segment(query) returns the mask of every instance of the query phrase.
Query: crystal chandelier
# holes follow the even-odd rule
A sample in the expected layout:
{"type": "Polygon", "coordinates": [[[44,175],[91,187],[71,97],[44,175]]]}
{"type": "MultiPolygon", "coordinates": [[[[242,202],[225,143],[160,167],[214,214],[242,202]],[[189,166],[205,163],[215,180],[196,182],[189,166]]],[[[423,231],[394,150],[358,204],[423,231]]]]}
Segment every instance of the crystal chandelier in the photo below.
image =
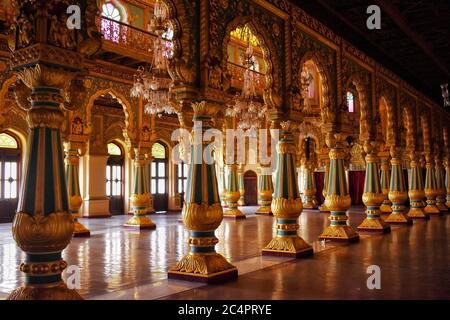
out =
{"type": "Polygon", "coordinates": [[[171,48],[167,43],[168,41],[163,37],[167,30],[165,22],[167,14],[167,10],[164,4],[160,1],[156,1],[154,9],[154,16],[151,21],[150,28],[156,35],[153,45],[153,60],[151,66],[140,66],[134,76],[134,83],[131,92],[131,97],[141,97],[147,102],[144,108],[146,114],[162,116],[162,113],[171,114],[176,112],[172,105],[172,97],[171,88],[173,83],[167,71],[167,59],[172,55],[171,48]]]}
{"type": "Polygon", "coordinates": [[[239,116],[240,118],[237,125],[239,129],[251,129],[255,130],[261,126],[261,122],[265,115],[266,109],[262,104],[253,100],[257,96],[256,91],[256,85],[258,82],[258,75],[255,71],[255,60],[253,54],[253,48],[249,40],[248,46],[243,56],[243,64],[245,68],[243,80],[243,85],[242,92],[236,94],[228,108],[226,110],[226,116],[235,117],[239,116]]]}

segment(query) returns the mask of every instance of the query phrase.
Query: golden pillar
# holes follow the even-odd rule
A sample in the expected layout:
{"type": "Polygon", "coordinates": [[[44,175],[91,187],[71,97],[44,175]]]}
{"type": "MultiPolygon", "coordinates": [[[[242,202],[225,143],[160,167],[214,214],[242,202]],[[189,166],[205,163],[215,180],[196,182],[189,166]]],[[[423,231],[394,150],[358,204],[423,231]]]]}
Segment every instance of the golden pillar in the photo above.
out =
{"type": "Polygon", "coordinates": [[[226,198],[228,207],[223,214],[224,218],[242,219],[246,218],[245,214],[240,210],[238,208],[238,202],[240,198],[240,195],[238,183],[237,164],[227,164],[228,172],[228,185],[226,198]]]}
{"type": "MultiPolygon", "coordinates": [[[[329,171],[329,161],[327,161],[324,166],[324,185],[322,193],[325,199],[326,197],[328,185],[329,171]]],[[[319,208],[320,211],[323,212],[329,212],[329,209],[324,202],[319,208]]]]}
{"type": "Polygon", "coordinates": [[[390,180],[390,167],[389,160],[387,159],[382,159],[381,163],[381,167],[380,174],[381,172],[380,181],[383,197],[383,202],[380,207],[380,211],[383,213],[391,213],[392,211],[391,205],[392,205],[388,195],[389,194],[390,180]]]}
{"type": "Polygon", "coordinates": [[[79,149],[76,143],[72,142],[68,142],[64,144],[65,150],[66,179],[67,183],[69,202],[69,210],[73,217],[74,223],[74,228],[73,237],[89,237],[90,233],[89,229],[79,222],[80,215],[79,211],[81,207],[83,200],[80,193],[79,180],[79,149]]]}
{"type": "Polygon", "coordinates": [[[276,235],[262,251],[262,255],[289,256],[299,258],[305,256],[313,255],[313,248],[297,235],[299,230],[298,218],[302,211],[302,203],[298,187],[297,175],[295,169],[295,157],[296,149],[292,132],[293,126],[290,121],[281,122],[282,129],[279,142],[277,146],[277,158],[275,182],[275,189],[272,202],[272,211],[277,220],[276,231],[276,235]]]}
{"type": "Polygon", "coordinates": [[[438,153],[436,153],[435,162],[436,189],[437,193],[436,198],[436,205],[441,213],[444,213],[448,211],[448,209],[446,205],[445,206],[446,200],[446,196],[445,175],[445,171],[438,153]]]}
{"type": "Polygon", "coordinates": [[[306,161],[308,162],[304,165],[304,181],[303,179],[304,187],[305,203],[303,204],[303,208],[312,209],[317,209],[316,191],[317,191],[315,182],[313,165],[310,161],[306,161]]]}
{"type": "Polygon", "coordinates": [[[422,169],[416,155],[413,150],[410,154],[410,173],[409,186],[408,191],[408,195],[410,199],[410,208],[408,213],[408,217],[415,219],[429,219],[429,215],[423,211],[425,194],[423,187],[423,180],[422,169]]]}
{"type": "Polygon", "coordinates": [[[351,226],[347,225],[348,217],[346,213],[351,204],[351,199],[349,193],[347,181],[344,167],[345,151],[343,144],[345,137],[341,134],[335,134],[336,142],[333,138],[332,133],[327,133],[327,144],[331,149],[329,154],[330,160],[330,169],[327,193],[325,203],[330,211],[330,225],[325,228],[325,229],[319,237],[319,239],[328,240],[354,242],[359,241],[359,235],[355,232],[351,226]]]}
{"type": "Polygon", "coordinates": [[[271,207],[272,200],[272,196],[274,191],[272,174],[270,168],[266,167],[260,167],[258,171],[259,171],[258,180],[258,196],[260,204],[260,207],[256,210],[255,214],[269,215],[273,215],[271,207]]]}
{"type": "MultiPolygon", "coordinates": [[[[189,252],[173,267],[169,270],[168,277],[172,278],[211,283],[237,278],[238,270],[222,256],[215,251],[215,245],[219,242],[214,233],[223,220],[222,208],[220,202],[216,175],[215,164],[204,160],[202,155],[209,142],[194,138],[191,148],[191,160],[189,166],[189,172],[187,184],[186,197],[182,212],[183,222],[190,233],[189,242],[189,252]]],[[[212,117],[218,110],[220,106],[210,105],[204,102],[198,103],[193,103],[194,117],[193,116],[194,126],[193,132],[196,137],[212,127],[212,117]]]]}
{"type": "Polygon", "coordinates": [[[157,227],[147,215],[148,207],[150,199],[150,194],[148,190],[148,182],[145,167],[146,166],[145,149],[139,146],[134,149],[134,177],[132,193],[130,197],[130,201],[134,216],[125,222],[124,226],[140,230],[147,229],[154,229],[157,227]]]}
{"type": "Polygon", "coordinates": [[[375,145],[375,141],[371,143],[366,141],[364,145],[364,150],[366,154],[365,161],[366,159],[366,166],[365,181],[363,197],[363,202],[366,206],[366,211],[367,217],[358,227],[358,231],[386,233],[390,231],[390,226],[385,223],[381,218],[380,206],[384,199],[381,187],[378,170],[378,158],[375,145]]]}
{"type": "Polygon", "coordinates": [[[427,204],[424,210],[427,214],[439,214],[440,212],[439,208],[436,205],[437,188],[436,179],[432,155],[428,152],[425,157],[426,157],[426,174],[424,190],[425,190],[425,195],[427,199],[426,202],[427,204]]]}
{"type": "Polygon", "coordinates": [[[399,151],[396,146],[391,146],[391,177],[390,184],[389,199],[392,203],[392,213],[384,221],[391,224],[411,224],[414,222],[405,214],[405,203],[407,199],[407,191],[404,179],[402,164],[399,151]]]}
{"type": "Polygon", "coordinates": [[[24,173],[17,211],[12,226],[13,237],[17,244],[26,254],[26,261],[20,265],[20,270],[25,273],[25,284],[11,293],[7,299],[22,300],[63,300],[82,299],[74,289],[69,289],[60,276],[68,264],[62,259],[62,252],[73,238],[74,222],[70,211],[65,172],[64,155],[61,131],[65,118],[64,109],[74,110],[82,107],[86,92],[85,83],[81,76],[85,71],[84,60],[98,51],[101,46],[101,38],[95,25],[96,11],[96,2],[86,1],[80,14],[82,30],[66,28],[68,3],[63,1],[25,1],[11,0],[13,22],[10,29],[8,43],[11,51],[10,60],[10,68],[17,76],[14,93],[19,106],[26,110],[29,129],[24,173]],[[56,26],[60,31],[54,32],[56,26]],[[58,23],[64,26],[58,28],[58,23]]]}
{"type": "Polygon", "coordinates": [[[238,184],[238,188],[240,196],[238,201],[238,205],[241,206],[245,206],[245,194],[244,175],[244,166],[243,164],[239,164],[237,168],[238,184]]]}

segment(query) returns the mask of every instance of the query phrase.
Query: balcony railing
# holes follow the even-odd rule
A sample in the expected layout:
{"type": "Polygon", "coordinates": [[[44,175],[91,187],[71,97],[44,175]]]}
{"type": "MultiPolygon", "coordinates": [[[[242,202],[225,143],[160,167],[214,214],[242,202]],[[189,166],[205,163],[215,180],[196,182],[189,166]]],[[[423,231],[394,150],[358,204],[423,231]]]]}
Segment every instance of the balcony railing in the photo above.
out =
{"type": "MultiPolygon", "coordinates": [[[[231,76],[231,87],[239,89],[242,89],[244,78],[243,80],[245,69],[244,67],[231,62],[227,62],[228,71],[230,72],[231,76]]],[[[262,96],[265,86],[265,75],[262,73],[255,71],[251,71],[255,73],[256,86],[256,90],[257,94],[262,96]]]]}
{"type": "Polygon", "coordinates": [[[116,45],[122,48],[129,49],[137,53],[149,55],[152,53],[153,41],[157,38],[154,34],[123,23],[118,21],[113,20],[106,17],[97,17],[97,26],[102,35],[103,40],[113,45],[116,45]]]}

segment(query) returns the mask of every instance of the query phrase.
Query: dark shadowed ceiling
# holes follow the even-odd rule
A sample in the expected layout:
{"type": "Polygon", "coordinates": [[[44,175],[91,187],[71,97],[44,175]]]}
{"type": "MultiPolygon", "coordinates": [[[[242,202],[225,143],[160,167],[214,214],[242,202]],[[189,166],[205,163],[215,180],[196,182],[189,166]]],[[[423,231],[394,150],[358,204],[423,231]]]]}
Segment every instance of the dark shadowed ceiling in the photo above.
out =
{"type": "Polygon", "coordinates": [[[450,0],[309,0],[291,0],[310,14],[318,19],[338,34],[409,82],[439,103],[443,103],[440,84],[450,82],[450,0]],[[381,30],[369,30],[365,24],[369,15],[365,12],[370,4],[377,4],[381,9],[382,23],[381,30]]]}

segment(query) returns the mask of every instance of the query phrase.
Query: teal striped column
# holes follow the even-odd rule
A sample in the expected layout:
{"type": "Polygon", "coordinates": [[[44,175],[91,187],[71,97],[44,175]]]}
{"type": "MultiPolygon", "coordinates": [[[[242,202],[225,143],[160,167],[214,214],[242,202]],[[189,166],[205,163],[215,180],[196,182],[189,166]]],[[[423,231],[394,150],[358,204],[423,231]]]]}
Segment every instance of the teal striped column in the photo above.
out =
{"type": "Polygon", "coordinates": [[[241,206],[245,206],[245,194],[244,175],[244,167],[243,165],[239,165],[237,169],[238,183],[238,188],[240,196],[238,201],[238,205],[241,206]]]}
{"type": "MultiPolygon", "coordinates": [[[[63,300],[82,299],[75,290],[68,289],[61,275],[67,264],[62,258],[62,252],[72,239],[74,224],[73,218],[69,211],[69,202],[66,181],[62,142],[60,129],[65,118],[60,106],[64,99],[60,88],[46,86],[33,86],[31,96],[31,108],[28,112],[28,121],[30,128],[27,144],[27,149],[24,172],[19,199],[17,212],[14,219],[12,229],[13,236],[17,244],[26,254],[26,260],[20,266],[20,270],[25,273],[25,285],[13,291],[8,298],[14,300],[24,299],[29,300],[51,300],[58,299],[63,300]]],[[[38,72],[30,66],[30,74],[40,78],[33,80],[33,83],[43,83],[42,77],[54,77],[58,76],[70,82],[70,77],[60,71],[53,73],[42,65],[38,72]]]]}
{"type": "Polygon", "coordinates": [[[192,104],[194,112],[193,120],[194,124],[191,151],[191,160],[189,166],[186,195],[182,213],[183,222],[190,233],[188,242],[189,246],[189,251],[177,264],[169,270],[168,277],[178,279],[210,283],[218,282],[237,278],[238,270],[222,256],[215,251],[215,245],[219,242],[214,233],[223,220],[223,214],[219,196],[215,165],[211,160],[212,154],[207,154],[208,159],[203,159],[203,152],[208,145],[209,141],[202,141],[203,133],[212,127],[212,116],[220,110],[221,106],[203,102],[192,104]]]}
{"type": "Polygon", "coordinates": [[[131,193],[130,201],[134,216],[125,222],[124,226],[139,230],[148,229],[155,229],[156,226],[151,219],[147,216],[147,212],[150,199],[150,194],[148,190],[148,184],[145,166],[146,164],[145,149],[139,146],[134,148],[134,174],[132,194],[131,193]]]}
{"type": "Polygon", "coordinates": [[[392,213],[384,221],[391,224],[406,224],[410,225],[413,221],[405,214],[405,203],[407,199],[407,191],[404,179],[402,164],[399,153],[396,147],[391,147],[391,177],[390,184],[389,199],[392,203],[392,213]]]}
{"type": "Polygon", "coordinates": [[[328,188],[325,203],[330,211],[330,225],[326,227],[318,239],[337,241],[341,241],[354,242],[359,241],[359,236],[347,223],[348,218],[346,212],[351,204],[351,199],[349,193],[347,181],[344,168],[345,150],[342,142],[344,138],[342,134],[336,134],[336,141],[335,146],[331,149],[329,154],[330,158],[330,170],[328,180],[328,188]]]}
{"type": "Polygon", "coordinates": [[[314,176],[314,171],[311,166],[312,165],[308,164],[304,166],[304,187],[305,203],[303,204],[303,208],[314,209],[318,209],[317,202],[315,194],[316,196],[316,190],[317,192],[314,176]]]}
{"type": "Polygon", "coordinates": [[[358,231],[371,232],[376,232],[385,233],[390,232],[390,226],[385,223],[381,218],[380,206],[384,199],[381,187],[378,169],[378,159],[375,148],[373,146],[366,143],[364,147],[365,151],[367,154],[365,158],[366,162],[365,184],[364,185],[363,202],[366,206],[366,218],[358,227],[358,231]]]}
{"type": "Polygon", "coordinates": [[[437,156],[436,155],[435,162],[435,170],[437,191],[436,200],[436,205],[441,213],[447,212],[448,210],[447,206],[445,205],[446,201],[446,195],[445,176],[444,167],[443,167],[441,159],[437,156]]]}
{"type": "Polygon", "coordinates": [[[238,180],[237,165],[232,163],[231,165],[227,165],[228,171],[228,185],[227,194],[226,198],[228,207],[223,214],[224,218],[242,219],[246,218],[245,214],[240,210],[238,208],[238,203],[240,196],[238,180]]]}
{"type": "MultiPolygon", "coordinates": [[[[325,199],[326,197],[328,185],[329,173],[329,163],[327,163],[326,165],[325,163],[324,180],[324,187],[322,192],[322,196],[323,195],[325,199]]],[[[319,208],[320,211],[323,212],[329,212],[329,210],[325,203],[325,201],[319,208]]]]}
{"type": "Polygon", "coordinates": [[[436,177],[432,157],[429,153],[426,156],[426,174],[424,190],[425,190],[425,195],[427,199],[426,201],[427,205],[424,209],[425,212],[429,214],[439,214],[440,212],[439,208],[436,205],[437,188],[436,177]]]}
{"type": "Polygon", "coordinates": [[[80,218],[79,210],[81,207],[83,201],[80,193],[79,180],[79,152],[74,143],[68,142],[65,145],[65,149],[66,155],[65,159],[66,171],[66,180],[68,189],[69,205],[69,210],[73,217],[74,221],[74,228],[73,237],[90,237],[90,231],[82,224],[78,220],[79,216],[80,218]]]}
{"type": "Polygon", "coordinates": [[[258,195],[260,206],[255,213],[265,215],[273,215],[271,208],[272,199],[272,195],[274,191],[272,174],[269,168],[262,167],[259,171],[258,182],[258,195]]]}
{"type": "Polygon", "coordinates": [[[313,254],[313,250],[298,234],[299,225],[298,218],[302,211],[302,202],[298,188],[297,175],[295,169],[295,157],[296,149],[292,132],[293,126],[290,121],[280,123],[282,128],[279,141],[277,147],[277,159],[276,168],[275,185],[271,208],[277,222],[276,227],[276,235],[263,250],[261,254],[266,255],[286,256],[298,258],[311,255],[313,254]]]}
{"type": "Polygon", "coordinates": [[[390,169],[389,160],[387,159],[383,159],[381,163],[380,178],[380,182],[384,199],[382,204],[380,208],[381,213],[391,213],[392,211],[391,205],[392,205],[391,201],[390,201],[388,196],[390,188],[390,169]]]}
{"type": "Polygon", "coordinates": [[[416,156],[413,152],[410,157],[411,157],[410,168],[411,166],[408,193],[410,200],[410,209],[408,213],[408,217],[415,219],[429,219],[429,215],[423,211],[423,206],[425,194],[423,186],[422,170],[416,156]]]}
{"type": "Polygon", "coordinates": [[[226,207],[226,198],[227,192],[226,185],[225,170],[225,166],[221,166],[220,168],[219,166],[219,178],[221,185],[220,199],[221,201],[222,207],[226,207]]]}

